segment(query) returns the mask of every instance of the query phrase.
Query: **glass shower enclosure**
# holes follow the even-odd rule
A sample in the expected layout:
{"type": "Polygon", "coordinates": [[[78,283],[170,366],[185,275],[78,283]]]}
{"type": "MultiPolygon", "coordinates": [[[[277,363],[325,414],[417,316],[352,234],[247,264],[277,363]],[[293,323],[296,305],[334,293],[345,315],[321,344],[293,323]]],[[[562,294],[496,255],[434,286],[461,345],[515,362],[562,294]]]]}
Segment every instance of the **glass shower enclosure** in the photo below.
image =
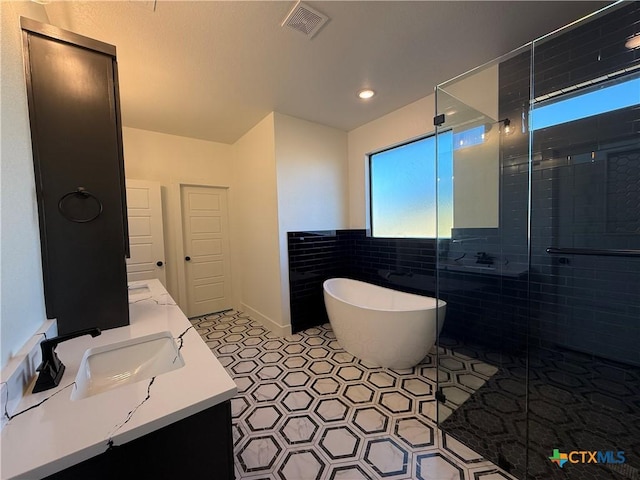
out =
{"type": "Polygon", "coordinates": [[[438,183],[437,296],[447,302],[447,314],[438,344],[438,419],[441,429],[519,479],[640,479],[640,50],[632,40],[640,34],[640,3],[626,2],[610,7],[437,87],[436,92],[438,183]]]}

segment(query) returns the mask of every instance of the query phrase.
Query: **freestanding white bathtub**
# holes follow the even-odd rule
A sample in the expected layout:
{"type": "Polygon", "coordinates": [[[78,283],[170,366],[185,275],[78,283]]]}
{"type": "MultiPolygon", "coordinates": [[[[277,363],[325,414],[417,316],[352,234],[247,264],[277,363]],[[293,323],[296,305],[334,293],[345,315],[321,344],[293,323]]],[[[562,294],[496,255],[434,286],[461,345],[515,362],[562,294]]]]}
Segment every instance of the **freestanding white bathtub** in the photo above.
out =
{"type": "Polygon", "coordinates": [[[401,292],[359,281],[343,278],[333,278],[323,282],[324,300],[330,323],[338,341],[343,348],[354,356],[374,365],[390,368],[401,369],[413,367],[423,359],[434,345],[443,325],[446,309],[446,301],[438,300],[436,308],[436,299],[429,297],[401,292]]]}

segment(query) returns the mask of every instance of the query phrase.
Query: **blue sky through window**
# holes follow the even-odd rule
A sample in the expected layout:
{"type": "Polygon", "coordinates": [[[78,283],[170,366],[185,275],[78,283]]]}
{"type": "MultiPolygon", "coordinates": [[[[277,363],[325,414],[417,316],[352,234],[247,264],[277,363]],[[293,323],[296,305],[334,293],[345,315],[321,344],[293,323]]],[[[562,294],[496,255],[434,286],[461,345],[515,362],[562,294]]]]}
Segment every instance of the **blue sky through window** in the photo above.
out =
{"type": "MultiPolygon", "coordinates": [[[[436,161],[435,136],[431,136],[372,155],[370,159],[372,235],[377,237],[398,238],[436,238],[436,161]]],[[[439,196],[453,196],[452,176],[452,135],[450,131],[439,135],[440,161],[438,165],[439,183],[439,196]]],[[[440,211],[439,215],[444,218],[453,213],[440,211]]],[[[452,205],[452,200],[447,203],[452,205]]]]}
{"type": "Polygon", "coordinates": [[[573,121],[640,104],[640,77],[584,93],[575,95],[571,97],[550,103],[546,102],[540,106],[533,109],[530,114],[530,129],[533,131],[573,121]]]}

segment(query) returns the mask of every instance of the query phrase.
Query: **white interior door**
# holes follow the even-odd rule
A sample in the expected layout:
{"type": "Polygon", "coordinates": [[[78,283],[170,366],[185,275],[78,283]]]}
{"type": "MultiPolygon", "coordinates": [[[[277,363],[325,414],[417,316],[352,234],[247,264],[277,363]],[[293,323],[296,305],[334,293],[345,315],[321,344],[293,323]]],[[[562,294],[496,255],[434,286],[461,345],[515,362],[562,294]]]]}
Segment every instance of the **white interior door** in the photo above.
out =
{"type": "Polygon", "coordinates": [[[160,184],[156,182],[126,179],[127,206],[130,246],[130,258],[126,260],[128,281],[133,281],[157,278],[166,286],[163,228],[160,184]]]}
{"type": "Polygon", "coordinates": [[[209,187],[181,186],[181,194],[183,221],[185,278],[187,298],[188,313],[190,317],[216,312],[231,308],[231,290],[227,196],[226,188],[209,187]]]}

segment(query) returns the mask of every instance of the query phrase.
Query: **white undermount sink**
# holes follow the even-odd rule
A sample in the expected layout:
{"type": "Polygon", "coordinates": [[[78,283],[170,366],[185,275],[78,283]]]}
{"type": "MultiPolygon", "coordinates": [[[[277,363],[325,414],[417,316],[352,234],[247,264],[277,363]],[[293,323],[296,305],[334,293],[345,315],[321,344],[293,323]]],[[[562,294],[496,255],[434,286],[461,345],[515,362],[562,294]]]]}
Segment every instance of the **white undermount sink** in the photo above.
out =
{"type": "Polygon", "coordinates": [[[151,290],[147,284],[131,284],[133,285],[129,285],[128,290],[130,296],[141,294],[150,294],[151,290]]]}
{"type": "Polygon", "coordinates": [[[116,388],[160,375],[175,370],[184,366],[184,361],[175,340],[169,330],[116,343],[89,349],[84,353],[76,379],[76,387],[71,396],[71,400],[78,400],[116,388]]]}

